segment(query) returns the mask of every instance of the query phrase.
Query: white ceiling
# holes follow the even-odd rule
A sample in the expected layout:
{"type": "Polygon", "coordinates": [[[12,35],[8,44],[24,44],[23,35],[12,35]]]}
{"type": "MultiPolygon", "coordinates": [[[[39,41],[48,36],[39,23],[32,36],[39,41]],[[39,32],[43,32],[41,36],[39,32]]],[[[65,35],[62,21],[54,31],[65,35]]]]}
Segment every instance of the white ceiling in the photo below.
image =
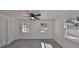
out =
{"type": "Polygon", "coordinates": [[[40,19],[53,19],[57,17],[61,16],[67,12],[67,10],[27,10],[29,11],[25,10],[0,10],[0,13],[8,16],[13,17],[17,19],[25,19],[24,15],[25,16],[28,16],[28,12],[39,13],[41,13],[42,17],[41,15],[40,19]]]}

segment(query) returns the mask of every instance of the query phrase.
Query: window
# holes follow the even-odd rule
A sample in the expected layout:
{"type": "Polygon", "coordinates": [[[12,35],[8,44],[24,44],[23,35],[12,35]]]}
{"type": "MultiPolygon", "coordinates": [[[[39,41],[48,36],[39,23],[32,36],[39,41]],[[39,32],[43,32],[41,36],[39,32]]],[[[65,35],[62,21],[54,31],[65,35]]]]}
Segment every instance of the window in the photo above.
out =
{"type": "Polygon", "coordinates": [[[48,29],[47,28],[47,24],[45,23],[40,23],[41,30],[40,31],[41,33],[45,33],[48,29]]]}
{"type": "Polygon", "coordinates": [[[22,24],[22,32],[24,33],[28,33],[29,32],[29,28],[27,24],[23,23],[22,24]]]}
{"type": "Polygon", "coordinates": [[[71,39],[72,41],[79,42],[79,17],[77,16],[70,18],[67,20],[66,20],[64,25],[65,35],[63,35],[67,38],[71,39]]]}

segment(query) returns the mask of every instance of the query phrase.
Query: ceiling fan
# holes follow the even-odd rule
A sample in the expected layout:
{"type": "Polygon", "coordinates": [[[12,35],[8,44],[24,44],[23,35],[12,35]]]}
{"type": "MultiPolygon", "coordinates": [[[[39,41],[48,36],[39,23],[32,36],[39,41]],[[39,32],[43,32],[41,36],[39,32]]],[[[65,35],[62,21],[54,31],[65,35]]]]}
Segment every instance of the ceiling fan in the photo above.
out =
{"type": "Polygon", "coordinates": [[[39,16],[41,16],[41,14],[40,13],[36,13],[35,11],[35,13],[27,11],[24,11],[29,15],[27,16],[23,16],[25,17],[29,17],[31,21],[32,20],[40,20],[39,16]]]}

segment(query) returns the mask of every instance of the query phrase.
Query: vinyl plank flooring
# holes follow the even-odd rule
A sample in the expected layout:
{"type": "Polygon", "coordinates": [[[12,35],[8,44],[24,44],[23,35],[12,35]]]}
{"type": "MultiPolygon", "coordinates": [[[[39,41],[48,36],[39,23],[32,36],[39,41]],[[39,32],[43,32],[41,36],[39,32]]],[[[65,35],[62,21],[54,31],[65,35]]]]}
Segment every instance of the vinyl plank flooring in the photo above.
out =
{"type": "Polygon", "coordinates": [[[61,48],[61,46],[56,42],[50,39],[51,40],[47,39],[39,39],[41,40],[35,39],[20,39],[16,40],[13,42],[1,48],[42,48],[41,43],[42,42],[47,43],[52,45],[52,47],[57,48],[61,48]]]}

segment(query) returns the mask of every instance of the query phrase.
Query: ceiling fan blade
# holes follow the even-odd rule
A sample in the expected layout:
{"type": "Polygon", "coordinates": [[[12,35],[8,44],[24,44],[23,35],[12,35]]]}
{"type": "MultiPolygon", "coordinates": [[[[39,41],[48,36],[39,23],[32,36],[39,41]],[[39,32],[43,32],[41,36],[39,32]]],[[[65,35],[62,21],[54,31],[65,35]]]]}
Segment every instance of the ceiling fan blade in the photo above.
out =
{"type": "Polygon", "coordinates": [[[37,14],[34,16],[41,16],[41,14],[37,14]]]}
{"type": "Polygon", "coordinates": [[[35,19],[40,20],[39,18],[35,17],[35,19]]]}

